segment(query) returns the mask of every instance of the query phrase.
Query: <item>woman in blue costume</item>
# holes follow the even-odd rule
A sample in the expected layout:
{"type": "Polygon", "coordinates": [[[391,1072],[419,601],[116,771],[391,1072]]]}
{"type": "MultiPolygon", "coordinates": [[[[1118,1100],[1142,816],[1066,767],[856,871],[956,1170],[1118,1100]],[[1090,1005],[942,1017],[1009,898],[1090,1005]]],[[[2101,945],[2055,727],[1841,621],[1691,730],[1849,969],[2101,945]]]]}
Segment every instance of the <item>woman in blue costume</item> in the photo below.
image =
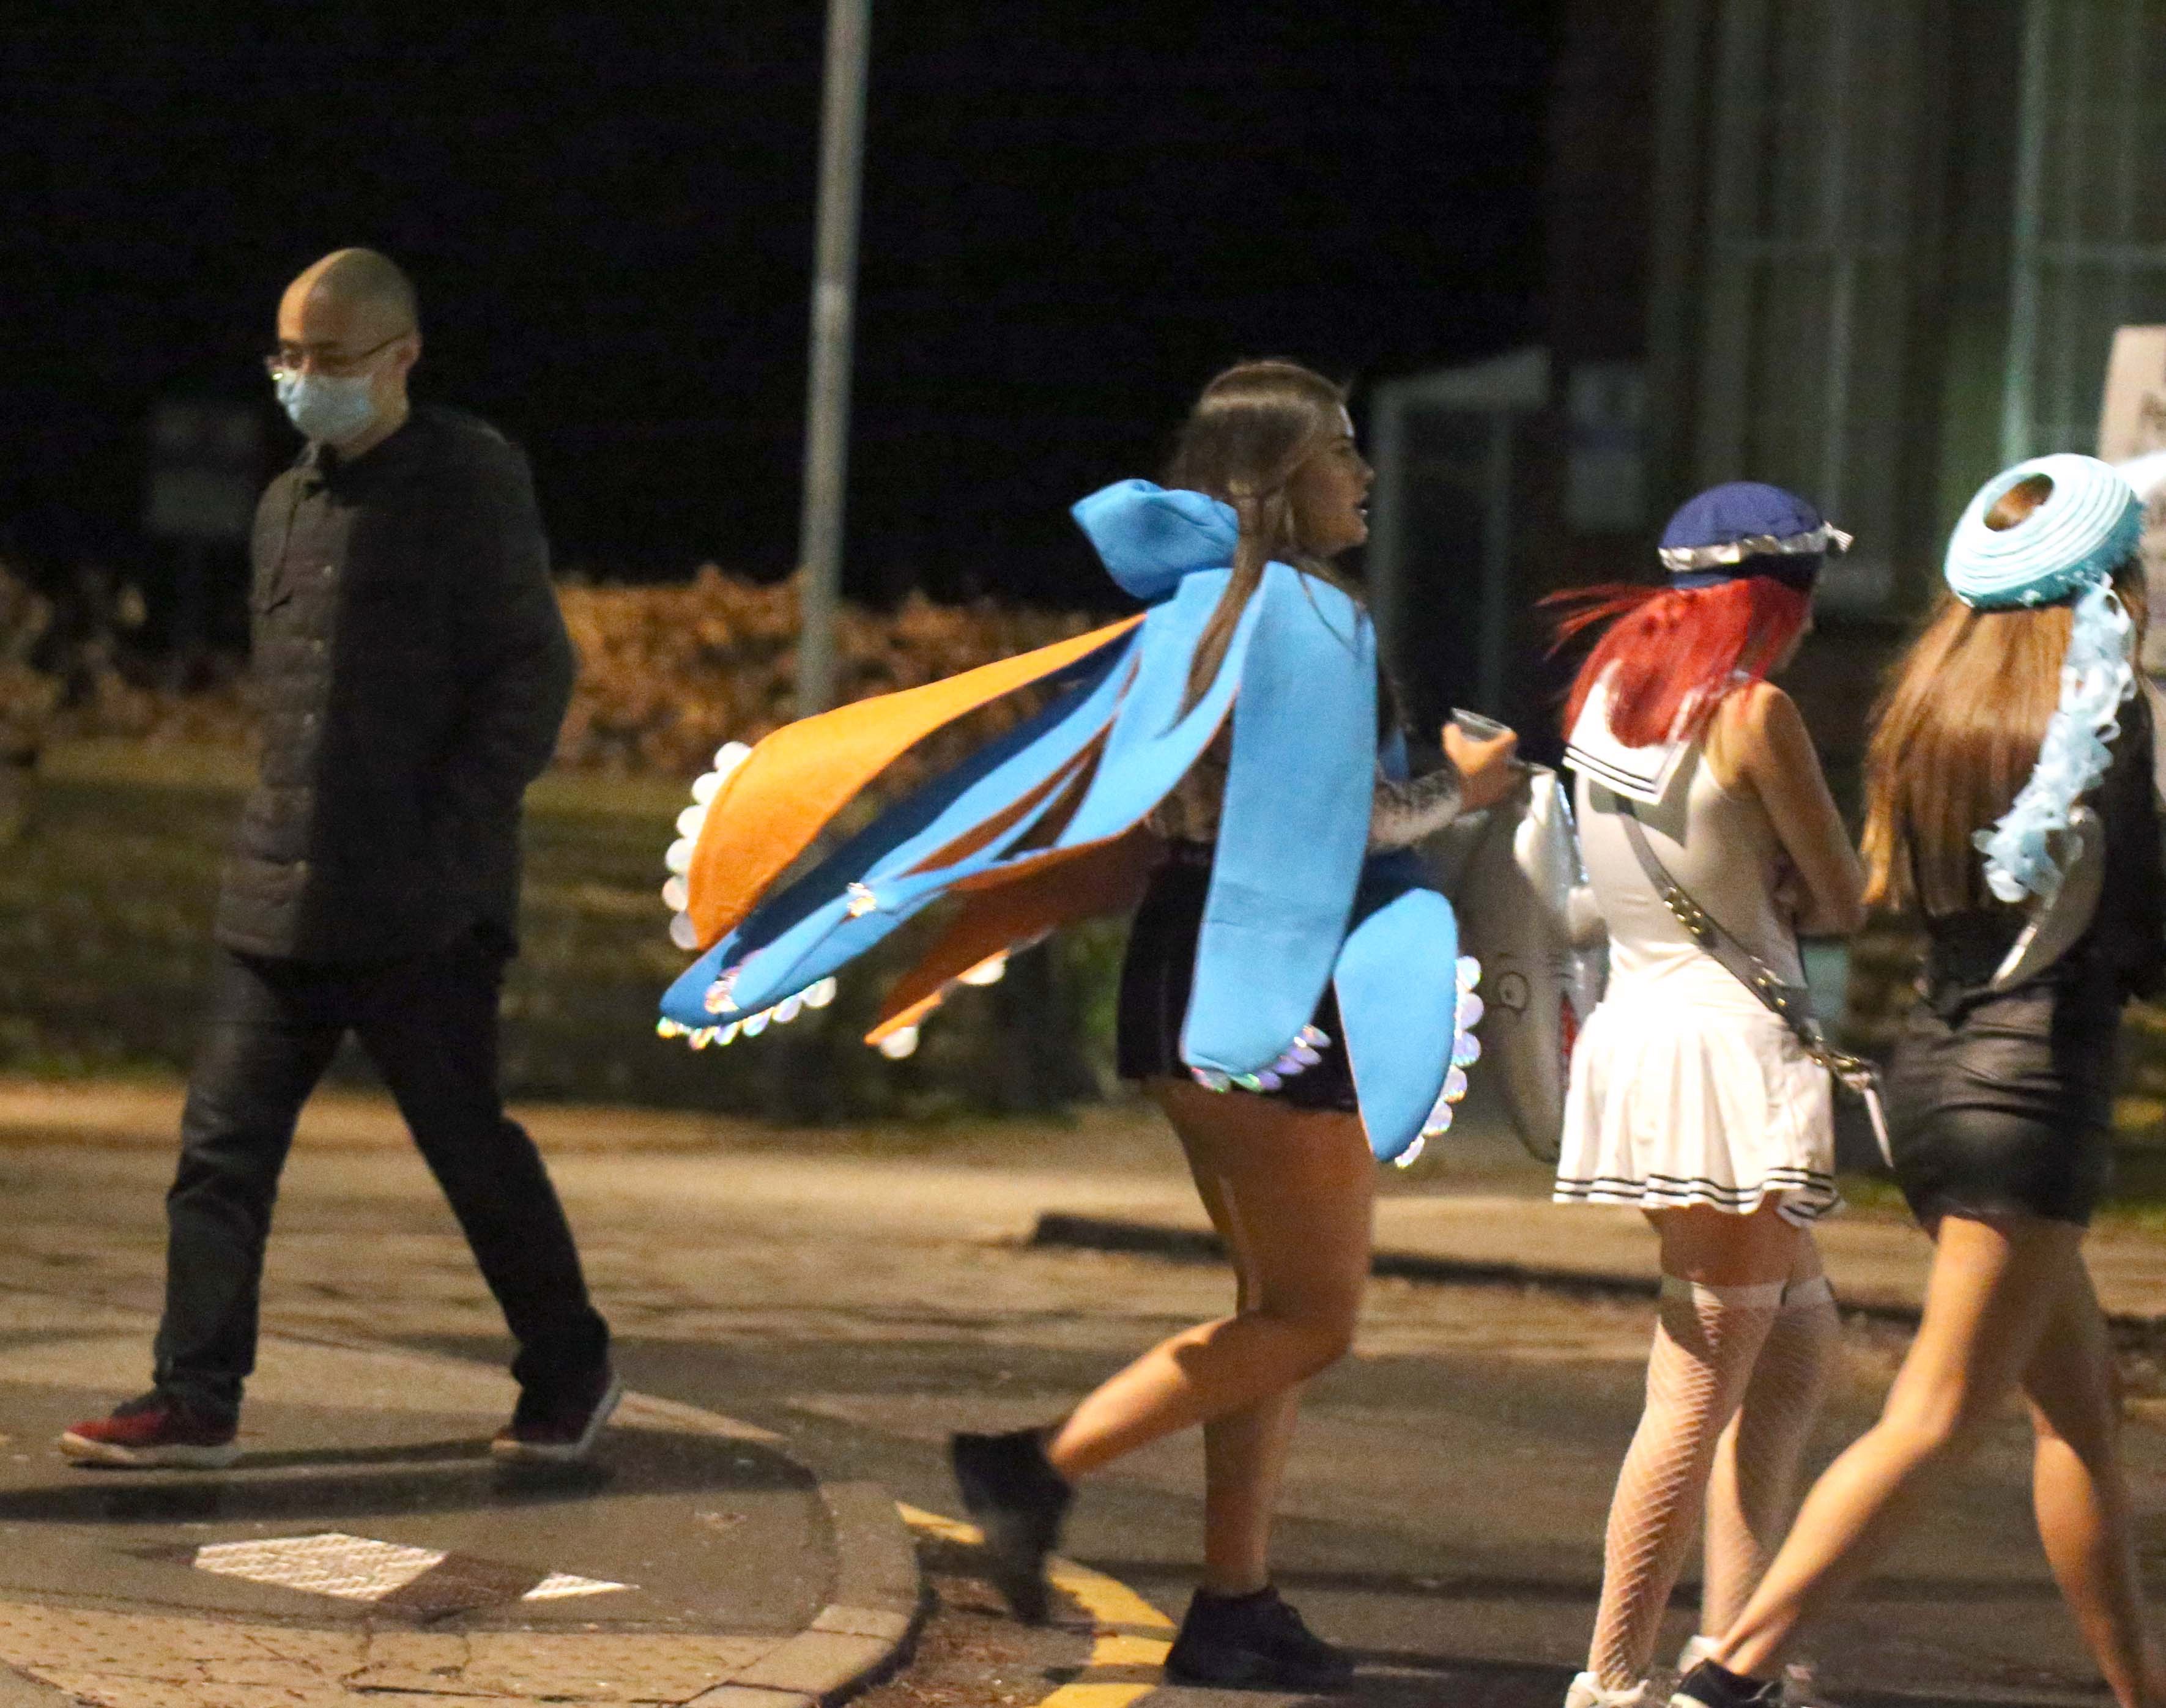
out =
{"type": "MultiPolygon", "coordinates": [[[[1043,1616],[1044,1570],[1077,1479],[1175,1431],[1202,1426],[1207,1455],[1205,1570],[1167,1666],[1184,1682],[1315,1690],[1343,1684],[1352,1668],[1275,1595],[1267,1563],[1271,1520],[1302,1384],[1347,1351],[1368,1272],[1374,1158],[1403,1157],[1448,1119],[1478,1010],[1448,903],[1425,885],[1408,844],[1510,787],[1511,736],[1479,744],[1447,730],[1445,765],[1415,780],[1381,699],[1371,621],[1325,566],[1364,538],[1370,471],[1356,450],[1340,390],[1294,364],[1242,364],[1212,382],[1183,430],[1166,488],[1128,481],[1082,501],[1075,514],[1118,583],[1149,606],[1140,625],[1063,653],[1050,707],[849,842],[811,876],[747,912],[721,903],[761,820],[761,749],[721,788],[685,855],[698,937],[721,939],[665,999],[666,1026],[738,1025],[787,1004],[938,894],[978,909],[984,928],[938,970],[968,968],[1005,932],[1001,900],[1049,873],[1056,902],[1014,912],[1038,929],[1076,913],[1123,847],[1165,850],[1149,880],[1123,977],[1120,1062],[1168,1114],[1239,1274],[1235,1313],[1172,1337],[1114,1376],[1052,1428],[955,1438],[951,1452],[966,1505],[984,1526],[998,1584],[1022,1616],[1043,1616]]],[[[884,709],[843,709],[768,738],[798,743],[806,777],[862,723],[903,721],[908,694],[884,709]]]]}
{"type": "Polygon", "coordinates": [[[2051,1568],[2120,1708],[2166,1708],[2166,1667],[2147,1628],[2131,1503],[2121,1457],[2119,1378],[2080,1240],[2110,1172],[2116,1025],[2123,1002],[2166,983],[2166,901],[2149,718],[2133,672],[2142,613],[2142,505],[2122,477],[2095,458],[2057,454],[2007,469],[1978,492],[1957,526],[1947,557],[1947,598],[1894,672],[1867,762],[1867,899],[1920,915],[1928,944],[1920,1002],[1907,1021],[1890,1073],[1889,1107],[1895,1178],[1936,1247],[1921,1325],[1877,1423],[1822,1476],[1744,1612],[1672,1700],[1677,1708],[1732,1708],[1783,1700],[1777,1670],[1796,1632],[1863,1575],[2012,1393],[2021,1392],[2033,1422],[2035,1514],[2051,1568]]]}
{"type": "MultiPolygon", "coordinates": [[[[1074,1480],[1176,1430],[1201,1424],[1207,1445],[1204,1575],[1168,1660],[1168,1676],[1181,1682],[1318,1690],[1345,1682],[1351,1668],[1339,1652],[1313,1636],[1271,1587],[1267,1553],[1272,1511],[1303,1382],[1342,1357],[1350,1343],[1369,1266],[1373,1171],[1335,1001],[1328,988],[1311,1021],[1309,1060],[1275,1089],[1223,1096],[1197,1078],[1182,1052],[1228,797],[1233,744],[1226,730],[1150,816],[1168,851],[1136,917],[1121,984],[1118,1049],[1121,1073],[1142,1083],[1179,1134],[1200,1194],[1234,1258],[1239,1282],[1236,1314],[1172,1337],[1101,1385],[1052,1431],[956,1438],[953,1454],[968,1505],[984,1519],[1012,1584],[1033,1584],[1074,1480]]],[[[1177,502],[1202,493],[1238,517],[1238,540],[1197,539],[1195,567],[1232,561],[1233,572],[1195,649],[1186,691],[1191,701],[1210,682],[1267,561],[1292,564],[1318,596],[1337,592],[1323,566],[1366,537],[1364,506],[1372,473],[1357,451],[1340,392],[1318,376],[1288,363],[1250,363],[1214,380],[1186,425],[1167,479],[1177,502]]],[[[1396,782],[1364,760],[1354,806],[1371,853],[1404,846],[1503,790],[1511,738],[1477,746],[1452,728],[1445,741],[1459,760],[1418,781],[1396,782]]],[[[1080,519],[1118,576],[1135,510],[1161,501],[1147,493],[1081,509],[1080,519]]],[[[1296,681],[1278,689],[1298,717],[1304,690],[1296,681]]],[[[1290,805],[1302,779],[1279,778],[1278,799],[1290,805]]]]}

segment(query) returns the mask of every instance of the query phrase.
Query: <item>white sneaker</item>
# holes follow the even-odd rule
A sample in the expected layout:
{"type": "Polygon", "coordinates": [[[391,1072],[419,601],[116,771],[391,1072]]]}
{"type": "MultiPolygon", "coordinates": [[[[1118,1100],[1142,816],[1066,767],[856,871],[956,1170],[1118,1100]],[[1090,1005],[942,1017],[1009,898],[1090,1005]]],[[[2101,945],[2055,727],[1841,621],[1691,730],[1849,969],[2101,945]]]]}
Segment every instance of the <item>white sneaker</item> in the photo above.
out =
{"type": "Polygon", "coordinates": [[[1651,1681],[1644,1680],[1630,1689],[1615,1690],[1602,1687],[1593,1674],[1584,1671],[1576,1677],[1568,1690],[1564,1708],[1656,1708],[1661,1700],[1651,1681]]]}

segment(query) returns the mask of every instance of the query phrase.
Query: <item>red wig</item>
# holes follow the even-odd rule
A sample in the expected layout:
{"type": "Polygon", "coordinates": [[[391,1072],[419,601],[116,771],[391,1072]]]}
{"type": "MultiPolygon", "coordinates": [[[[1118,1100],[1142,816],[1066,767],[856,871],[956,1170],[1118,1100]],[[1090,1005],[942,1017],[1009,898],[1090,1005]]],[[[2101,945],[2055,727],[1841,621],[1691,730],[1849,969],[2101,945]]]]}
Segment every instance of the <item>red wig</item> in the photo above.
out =
{"type": "Polygon", "coordinates": [[[1802,631],[1810,608],[1809,595],[1767,576],[1747,575],[1707,587],[1690,589],[1613,583],[1553,595],[1541,603],[1562,609],[1556,629],[1559,646],[1597,625],[1609,625],[1577,674],[1566,704],[1564,728],[1567,735],[1576,725],[1593,687],[1609,673],[1609,720],[1611,734],[1627,746],[1652,746],[1677,736],[1697,738],[1730,690],[1763,679],[1802,631]]]}

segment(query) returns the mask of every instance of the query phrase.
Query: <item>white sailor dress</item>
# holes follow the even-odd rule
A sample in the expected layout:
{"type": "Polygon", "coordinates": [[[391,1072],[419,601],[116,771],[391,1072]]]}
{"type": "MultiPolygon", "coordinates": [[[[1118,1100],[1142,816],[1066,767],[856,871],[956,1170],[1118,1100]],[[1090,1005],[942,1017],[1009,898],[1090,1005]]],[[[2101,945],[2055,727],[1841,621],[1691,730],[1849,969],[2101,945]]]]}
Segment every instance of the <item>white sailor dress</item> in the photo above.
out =
{"type": "Polygon", "coordinates": [[[1665,1209],[1704,1205],[1742,1215],[1772,1200],[1786,1219],[1804,1225],[1840,1206],[1835,1178],[1831,1081],[1780,1020],[1688,934],[1656,892],[1626,836],[1619,797],[1631,798],[1654,853],[1675,883],[1788,983],[1804,982],[1795,936],[1776,894],[1787,857],[1757,794],[1726,789],[1714,777],[1698,740],[1652,748],[1624,748],[1608,735],[1605,695],[1598,685],[1575,728],[1567,761],[1577,774],[1576,805],[1588,878],[1610,936],[1610,977],[1604,997],[1583,1026],[1573,1052],[1555,1196],[1557,1201],[1665,1209]]]}

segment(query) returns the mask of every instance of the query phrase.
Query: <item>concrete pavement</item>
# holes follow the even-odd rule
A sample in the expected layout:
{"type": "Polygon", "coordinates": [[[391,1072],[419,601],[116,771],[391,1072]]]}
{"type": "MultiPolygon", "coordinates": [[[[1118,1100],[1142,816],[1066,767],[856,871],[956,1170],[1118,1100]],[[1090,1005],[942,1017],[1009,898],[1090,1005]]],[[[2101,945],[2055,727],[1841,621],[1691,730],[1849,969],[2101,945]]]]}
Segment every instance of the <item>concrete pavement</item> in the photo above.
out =
{"type": "MultiPolygon", "coordinates": [[[[1659,1281],[1654,1244],[1639,1212],[1601,1206],[1553,1206],[1544,1196],[1472,1190],[1451,1195],[1385,1198],[1377,1207],[1376,1272],[1382,1276],[1440,1283],[1522,1284],[1652,1296],[1659,1281]]],[[[1905,1216],[1885,1210],[1839,1215],[1816,1227],[1815,1236],[1846,1308],[1866,1309],[1898,1321],[1914,1321],[1923,1298],[1932,1247],[1905,1216]]],[[[1170,1191],[1111,1215],[1050,1212],[1038,1218],[1030,1239],[1039,1246],[1133,1252],[1170,1257],[1217,1256],[1201,1207],[1170,1191]]],[[[2147,1233],[2119,1231],[2109,1224],[2093,1231],[2084,1248],[2104,1307],[2126,1327],[2166,1333],[2166,1243],[2147,1233]]]]}
{"type": "MultiPolygon", "coordinates": [[[[1158,1118],[1144,1108],[1090,1110],[1077,1121],[967,1123],[928,1133],[903,1127],[850,1140],[830,1129],[797,1133],[693,1113],[539,1104],[515,1111],[549,1154],[714,1155],[726,1147],[732,1199],[794,1213],[810,1195],[887,1199],[900,1215],[943,1203],[979,1237],[1180,1255],[1188,1242],[1163,1235],[1207,1233],[1207,1222],[1158,1118]],[[906,1158],[913,1165],[897,1174],[881,1165],[906,1158]]],[[[1464,1118],[1412,1171],[1384,1170],[1376,1223],[1381,1273],[1416,1279],[1581,1284],[1627,1294],[1654,1287],[1655,1246],[1636,1210],[1550,1203],[1548,1170],[1526,1156],[1482,1106],[1480,1083],[1464,1118]]],[[[182,1094],[175,1081],[135,1083],[0,1082],[0,1145],[55,1141],[119,1148],[171,1147],[182,1094]]],[[[1920,1304],[1931,1247],[1899,1209],[1852,1207],[1820,1224],[1815,1234],[1845,1303],[1901,1315],[1920,1304]]],[[[2105,1310],[2117,1316],[2166,1325],[2166,1240],[2105,1216],[2084,1247],[2105,1310]]],[[[365,1092],[331,1091],[311,1101],[297,1143],[304,1150],[404,1149],[404,1129],[384,1099],[365,1092]]]]}
{"type": "Polygon", "coordinates": [[[244,1419],[241,1460],[226,1472],[82,1470],[61,1463],[50,1438],[138,1380],[153,1321],[140,1310],[56,1294],[0,1289],[0,1708],[74,1701],[127,1708],[330,1708],[332,1704],[691,1704],[792,1708],[837,1697],[893,1663],[911,1635],[920,1597],[914,1555],[890,1497],[874,1484],[822,1480],[788,1454],[775,1435],[703,1408],[629,1394],[589,1466],[557,1473],[499,1468],[486,1450],[513,1397],[509,1379],[485,1364],[355,1341],[267,1336],[244,1419]]]}

